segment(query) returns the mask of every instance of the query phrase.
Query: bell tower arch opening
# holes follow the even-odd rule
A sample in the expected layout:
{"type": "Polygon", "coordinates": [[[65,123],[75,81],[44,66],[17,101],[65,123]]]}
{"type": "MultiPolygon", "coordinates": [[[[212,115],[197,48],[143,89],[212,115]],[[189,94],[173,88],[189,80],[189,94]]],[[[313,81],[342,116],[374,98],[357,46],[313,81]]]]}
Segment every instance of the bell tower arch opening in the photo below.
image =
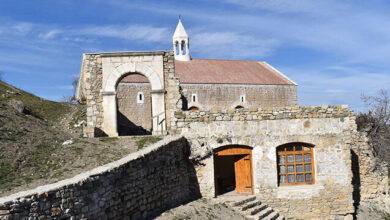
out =
{"type": "Polygon", "coordinates": [[[214,150],[214,162],[215,196],[216,196],[228,193],[231,194],[254,194],[253,185],[253,176],[252,153],[252,148],[247,146],[237,145],[230,145],[218,148],[214,150]]]}

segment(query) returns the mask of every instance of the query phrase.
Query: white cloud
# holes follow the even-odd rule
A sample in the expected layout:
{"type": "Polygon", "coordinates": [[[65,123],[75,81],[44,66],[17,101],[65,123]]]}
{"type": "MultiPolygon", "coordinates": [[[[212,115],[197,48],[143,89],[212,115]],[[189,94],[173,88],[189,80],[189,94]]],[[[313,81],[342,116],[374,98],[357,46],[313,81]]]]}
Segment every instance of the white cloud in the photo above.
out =
{"type": "Polygon", "coordinates": [[[203,57],[212,58],[225,58],[242,59],[247,58],[256,59],[260,59],[269,55],[272,53],[272,48],[278,45],[278,41],[274,39],[268,38],[255,38],[252,36],[241,33],[235,32],[207,32],[199,30],[193,34],[193,36],[191,39],[191,48],[195,48],[197,54],[203,57]]]}
{"type": "Polygon", "coordinates": [[[64,31],[55,29],[53,30],[51,30],[45,33],[42,33],[38,35],[41,38],[47,40],[47,39],[51,39],[62,33],[64,31]]]}
{"type": "Polygon", "coordinates": [[[288,67],[280,67],[279,69],[293,79],[299,84],[298,91],[299,105],[313,105],[336,104],[348,104],[353,109],[360,111],[365,109],[364,103],[360,99],[360,94],[375,94],[378,90],[382,88],[386,89],[390,88],[390,78],[387,72],[366,72],[363,68],[359,67],[351,68],[347,66],[338,66],[330,68],[326,67],[322,68],[318,67],[308,67],[304,69],[299,69],[288,67]]]}
{"type": "Polygon", "coordinates": [[[11,27],[14,31],[16,31],[20,33],[27,33],[31,31],[33,29],[34,25],[35,24],[25,22],[21,22],[16,24],[11,27]]]}
{"type": "Polygon", "coordinates": [[[346,91],[345,90],[335,89],[329,89],[324,91],[327,93],[345,93],[346,91]]]}
{"type": "Polygon", "coordinates": [[[80,35],[93,36],[108,37],[119,38],[127,40],[137,40],[155,42],[161,42],[165,41],[169,39],[170,31],[167,27],[156,27],[145,25],[109,25],[107,26],[102,26],[88,27],[79,29],[75,29],[68,31],[73,35],[80,35]]]}

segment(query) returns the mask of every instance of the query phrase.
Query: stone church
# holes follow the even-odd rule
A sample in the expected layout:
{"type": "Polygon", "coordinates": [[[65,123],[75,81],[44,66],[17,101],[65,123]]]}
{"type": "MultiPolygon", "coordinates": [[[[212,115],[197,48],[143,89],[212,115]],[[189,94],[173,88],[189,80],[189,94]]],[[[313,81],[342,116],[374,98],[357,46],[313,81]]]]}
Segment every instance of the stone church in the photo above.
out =
{"type": "Polygon", "coordinates": [[[372,167],[369,154],[371,148],[365,136],[357,132],[354,112],[349,110],[347,105],[333,106],[297,106],[297,84],[267,63],[262,61],[250,61],[207,59],[196,59],[190,57],[190,39],[180,19],[172,38],[173,51],[115,52],[83,54],[79,82],[77,90],[77,99],[87,105],[87,124],[84,130],[84,136],[89,137],[107,136],[112,137],[134,135],[178,135],[184,137],[190,146],[190,158],[196,169],[196,183],[202,197],[214,197],[229,192],[259,195],[265,203],[272,206],[287,217],[298,218],[351,219],[359,202],[380,202],[388,197],[387,170],[381,167],[382,175],[369,171],[372,167]]]}
{"type": "Polygon", "coordinates": [[[96,130],[111,136],[158,134],[163,134],[167,132],[167,122],[170,102],[174,101],[168,92],[171,83],[166,71],[172,68],[172,77],[180,90],[181,109],[186,111],[209,110],[218,109],[222,110],[258,108],[284,107],[297,105],[297,84],[267,63],[262,61],[221,60],[215,59],[193,59],[190,55],[190,45],[189,37],[180,19],[172,38],[174,55],[170,58],[171,51],[131,52],[88,54],[83,55],[79,86],[77,92],[77,99],[87,101],[88,107],[88,125],[86,131],[86,136],[96,136],[96,130]],[[93,91],[93,87],[90,83],[102,83],[102,91],[93,91]],[[97,81],[90,82],[95,76],[97,81]],[[125,75],[122,71],[128,71],[125,75]],[[99,73],[96,77],[93,73],[99,73]],[[98,104],[103,102],[103,106],[98,104]]]}

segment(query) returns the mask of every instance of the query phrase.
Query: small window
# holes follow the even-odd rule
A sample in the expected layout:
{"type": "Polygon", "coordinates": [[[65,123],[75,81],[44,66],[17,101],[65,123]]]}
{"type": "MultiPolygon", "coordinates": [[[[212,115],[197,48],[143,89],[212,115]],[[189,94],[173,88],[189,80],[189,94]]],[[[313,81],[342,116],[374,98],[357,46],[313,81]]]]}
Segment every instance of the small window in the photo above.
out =
{"type": "Polygon", "coordinates": [[[245,95],[241,95],[240,98],[240,102],[244,103],[245,101],[246,103],[245,95]]]}
{"type": "Polygon", "coordinates": [[[278,182],[280,186],[287,185],[295,185],[310,184],[314,184],[314,180],[313,147],[309,145],[301,143],[294,143],[281,146],[277,148],[277,155],[278,177],[278,182]]]}
{"type": "Polygon", "coordinates": [[[145,97],[144,96],[143,92],[138,92],[137,97],[137,104],[143,104],[144,102],[145,97]]]}
{"type": "Polygon", "coordinates": [[[240,105],[239,105],[234,108],[236,109],[243,109],[244,107],[240,105]]]}
{"type": "Polygon", "coordinates": [[[197,102],[198,101],[197,96],[197,94],[192,94],[191,97],[191,101],[193,102],[197,102]]]}

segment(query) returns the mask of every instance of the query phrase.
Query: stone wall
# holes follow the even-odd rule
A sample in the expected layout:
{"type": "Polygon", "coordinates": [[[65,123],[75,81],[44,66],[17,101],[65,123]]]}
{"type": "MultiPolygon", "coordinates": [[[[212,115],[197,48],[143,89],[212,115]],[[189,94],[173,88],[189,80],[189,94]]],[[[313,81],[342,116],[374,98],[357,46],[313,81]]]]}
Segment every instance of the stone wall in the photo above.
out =
{"type": "Polygon", "coordinates": [[[269,205],[287,217],[294,218],[339,218],[351,219],[354,212],[353,199],[352,195],[353,189],[352,184],[351,153],[352,133],[356,131],[355,114],[345,106],[315,106],[266,109],[257,108],[236,110],[189,111],[175,112],[176,118],[172,126],[177,133],[186,137],[191,145],[192,159],[199,161],[200,165],[196,167],[200,189],[203,196],[208,197],[214,197],[214,174],[213,151],[218,148],[231,145],[244,145],[252,148],[254,191],[264,203],[269,205]],[[277,179],[277,165],[276,148],[281,145],[296,142],[312,144],[314,148],[314,167],[315,183],[311,185],[289,186],[279,186],[277,179]]]}
{"type": "Polygon", "coordinates": [[[100,129],[102,128],[103,118],[102,96],[100,91],[102,87],[102,60],[100,54],[84,54],[83,57],[82,64],[79,81],[78,93],[80,97],[76,97],[80,100],[84,98],[86,102],[87,106],[87,124],[84,130],[84,137],[94,137],[95,133],[99,133],[100,129]]]}
{"type": "Polygon", "coordinates": [[[352,154],[352,163],[354,163],[354,177],[353,181],[354,185],[354,195],[356,206],[360,205],[361,203],[365,203],[371,206],[373,206],[380,210],[390,212],[389,180],[388,175],[388,163],[380,162],[378,158],[373,155],[374,150],[365,132],[358,132],[353,135],[353,140],[351,152],[352,154]]]}
{"type": "Polygon", "coordinates": [[[119,83],[117,89],[117,93],[118,123],[118,132],[120,136],[127,135],[138,135],[151,134],[152,128],[152,121],[151,94],[151,90],[150,83],[119,83]],[[141,103],[137,102],[137,98],[139,92],[142,92],[144,96],[144,101],[141,103]]]}
{"type": "Polygon", "coordinates": [[[171,121],[171,119],[175,118],[174,113],[174,112],[179,111],[182,109],[182,105],[180,89],[179,85],[180,85],[178,77],[175,77],[175,71],[174,52],[166,52],[163,59],[164,63],[163,62],[164,68],[164,80],[166,92],[165,97],[166,119],[167,131],[170,131],[171,121]]]}
{"type": "Polygon", "coordinates": [[[159,142],[152,146],[130,155],[120,160],[95,169],[67,180],[50,185],[42,186],[30,191],[23,192],[6,197],[0,198],[0,219],[91,219],[149,219],[159,214],[163,211],[188,201],[198,195],[194,168],[188,159],[189,151],[188,143],[184,138],[172,137],[159,142]]]}
{"type": "Polygon", "coordinates": [[[256,107],[256,108],[293,106],[297,105],[297,93],[295,85],[241,85],[219,84],[181,84],[182,89],[182,93],[188,102],[187,105],[188,108],[194,106],[198,107],[200,110],[223,109],[233,109],[238,106],[241,106],[247,108],[256,107]],[[195,103],[191,98],[191,94],[196,94],[198,99],[195,103]],[[240,98],[241,96],[245,96],[243,101],[240,98]]]}

